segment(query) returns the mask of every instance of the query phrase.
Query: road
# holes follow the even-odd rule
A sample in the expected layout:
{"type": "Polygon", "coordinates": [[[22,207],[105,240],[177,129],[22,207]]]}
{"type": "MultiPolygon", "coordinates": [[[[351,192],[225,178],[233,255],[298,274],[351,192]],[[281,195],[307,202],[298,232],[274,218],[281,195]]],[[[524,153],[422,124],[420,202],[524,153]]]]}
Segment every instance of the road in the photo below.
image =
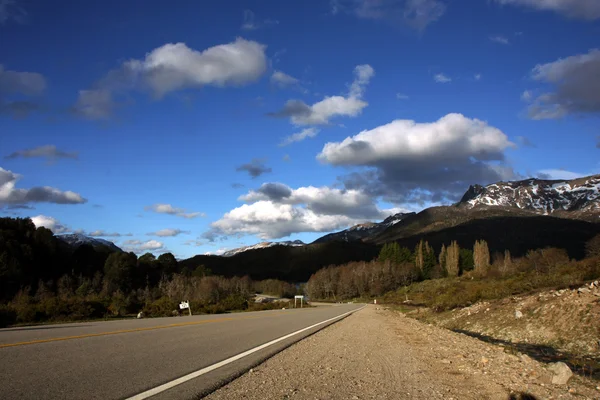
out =
{"type": "Polygon", "coordinates": [[[0,398],[5,400],[14,399],[143,399],[152,395],[152,399],[191,399],[210,391],[298,340],[338,320],[337,317],[359,309],[361,305],[345,304],[325,307],[200,316],[83,323],[0,329],[0,398]],[[231,358],[280,338],[278,342],[228,363],[231,358]],[[306,328],[310,328],[288,338],[286,336],[306,328]],[[227,364],[216,368],[215,364],[227,360],[227,364]],[[183,377],[185,382],[172,382],[183,377]]]}

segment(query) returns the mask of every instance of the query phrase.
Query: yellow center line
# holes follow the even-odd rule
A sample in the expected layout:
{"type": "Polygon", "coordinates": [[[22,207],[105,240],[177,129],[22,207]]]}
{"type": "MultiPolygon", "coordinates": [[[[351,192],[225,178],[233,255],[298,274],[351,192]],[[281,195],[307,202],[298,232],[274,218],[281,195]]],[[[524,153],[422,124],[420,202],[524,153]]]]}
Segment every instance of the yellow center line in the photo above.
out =
{"type": "Polygon", "coordinates": [[[235,318],[221,318],[213,320],[208,320],[189,322],[171,324],[159,326],[138,328],[105,332],[99,333],[94,333],[78,335],[28,341],[4,344],[0,344],[0,349],[4,348],[29,345],[52,342],[63,341],[86,338],[121,334],[154,330],[197,325],[209,323],[231,321],[243,319],[252,319],[263,318],[271,316],[277,316],[284,313],[279,313],[277,314],[272,314],[268,316],[250,316],[235,318]]]}

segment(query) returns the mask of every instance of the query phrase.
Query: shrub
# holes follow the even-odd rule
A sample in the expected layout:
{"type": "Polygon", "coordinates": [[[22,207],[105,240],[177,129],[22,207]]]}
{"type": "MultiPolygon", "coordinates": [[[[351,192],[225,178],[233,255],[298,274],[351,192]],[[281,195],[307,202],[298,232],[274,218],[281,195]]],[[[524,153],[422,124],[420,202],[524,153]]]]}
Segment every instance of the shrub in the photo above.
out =
{"type": "Polygon", "coordinates": [[[8,305],[0,305],[0,328],[3,328],[14,324],[17,320],[17,314],[13,307],[12,307],[8,305]]]}

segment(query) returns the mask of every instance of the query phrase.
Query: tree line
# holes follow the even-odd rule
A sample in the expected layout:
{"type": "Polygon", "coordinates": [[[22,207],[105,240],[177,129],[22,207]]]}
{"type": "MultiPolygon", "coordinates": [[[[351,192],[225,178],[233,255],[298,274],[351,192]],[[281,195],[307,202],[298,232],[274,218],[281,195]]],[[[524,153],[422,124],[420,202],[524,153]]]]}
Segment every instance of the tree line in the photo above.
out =
{"type": "MultiPolygon", "coordinates": [[[[514,258],[508,250],[491,254],[487,242],[483,240],[476,240],[472,249],[461,248],[455,240],[447,245],[443,244],[437,254],[427,241],[420,240],[413,250],[401,246],[395,242],[385,244],[376,259],[370,262],[354,262],[338,266],[329,266],[318,271],[312,275],[306,285],[307,293],[312,300],[332,300],[336,301],[379,296],[417,282],[433,279],[458,277],[467,274],[476,277],[504,277],[527,271],[546,273],[556,266],[568,264],[570,259],[565,249],[547,248],[528,251],[523,257],[514,258]]],[[[586,254],[588,258],[600,257],[600,234],[586,243],[586,254]]]]}
{"type": "Polygon", "coordinates": [[[193,268],[188,264],[182,267],[170,252],[156,257],[150,252],[138,257],[134,253],[120,252],[111,252],[108,248],[83,245],[75,249],[59,240],[47,228],[38,228],[28,219],[0,218],[0,327],[12,324],[62,320],[78,320],[135,314],[142,311],[151,316],[170,315],[178,309],[178,303],[183,300],[191,300],[193,311],[213,313],[257,307],[249,299],[256,292],[284,296],[293,296],[298,290],[295,285],[275,279],[255,281],[246,276],[228,278],[214,275],[210,269],[203,265],[197,265],[193,268]]]}

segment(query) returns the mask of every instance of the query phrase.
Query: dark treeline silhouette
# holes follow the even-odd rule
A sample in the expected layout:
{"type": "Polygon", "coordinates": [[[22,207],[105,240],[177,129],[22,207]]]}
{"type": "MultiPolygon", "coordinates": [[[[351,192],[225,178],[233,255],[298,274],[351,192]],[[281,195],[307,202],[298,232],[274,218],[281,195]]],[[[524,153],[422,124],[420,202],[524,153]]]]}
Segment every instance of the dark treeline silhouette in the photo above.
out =
{"type": "Polygon", "coordinates": [[[30,219],[0,218],[0,326],[54,320],[77,320],[137,313],[142,310],[151,316],[171,315],[181,300],[191,300],[194,311],[212,313],[268,306],[256,306],[248,300],[256,291],[281,296],[291,296],[297,293],[296,287],[289,283],[273,279],[262,281],[253,281],[248,276],[227,278],[213,275],[212,271],[204,265],[180,265],[170,252],[156,257],[148,252],[138,258],[134,253],[114,251],[107,247],[83,245],[74,248],[55,237],[51,231],[42,227],[36,228],[30,219]]]}

